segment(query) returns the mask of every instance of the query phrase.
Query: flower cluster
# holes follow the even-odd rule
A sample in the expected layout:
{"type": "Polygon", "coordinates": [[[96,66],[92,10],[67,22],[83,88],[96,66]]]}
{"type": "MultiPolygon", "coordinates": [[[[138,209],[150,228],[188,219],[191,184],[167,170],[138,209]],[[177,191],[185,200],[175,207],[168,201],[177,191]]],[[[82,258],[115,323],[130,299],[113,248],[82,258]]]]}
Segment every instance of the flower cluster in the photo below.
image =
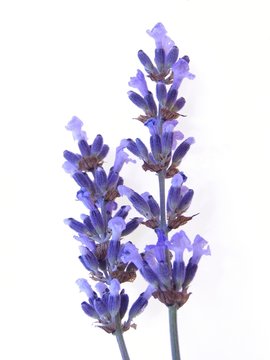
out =
{"type": "MultiPolygon", "coordinates": [[[[89,283],[84,279],[78,279],[77,283],[81,291],[82,291],[88,296],[88,302],[84,301],[81,305],[84,312],[89,316],[97,320],[97,326],[109,333],[115,333],[117,326],[117,322],[122,320],[126,313],[128,307],[129,299],[128,295],[125,293],[124,289],[120,291],[120,282],[116,279],[112,279],[109,286],[101,282],[97,283],[96,288],[100,296],[98,296],[97,292],[93,290],[89,283]]],[[[136,325],[131,321],[142,312],[147,305],[148,301],[152,294],[153,290],[152,286],[149,285],[145,292],[143,292],[133,304],[129,311],[127,320],[121,325],[122,331],[126,331],[131,327],[136,328],[136,325]]]]}
{"type": "MultiPolygon", "coordinates": [[[[128,84],[137,91],[128,91],[128,98],[143,112],[136,118],[149,130],[149,146],[140,139],[123,139],[117,149],[113,166],[106,172],[103,166],[103,162],[109,150],[101,135],[97,135],[91,145],[87,141],[87,134],[82,130],[83,122],[74,116],[67,126],[78,143],[80,154],[64,151],[65,160],[64,168],[73,178],[80,188],[76,198],[86,206],[87,213],[81,215],[81,221],[72,218],[66,219],[65,223],[78,234],[74,238],[81,243],[79,260],[88,271],[91,280],[97,282],[95,291],[85,278],[76,281],[89,300],[82,303],[82,310],[97,321],[97,325],[109,333],[120,333],[136,326],[132,323],[135,316],[142,312],[152,295],[169,308],[176,310],[185,304],[190,295],[188,289],[197,271],[201,255],[210,255],[210,250],[205,240],[199,235],[191,242],[183,230],[177,231],[169,237],[169,233],[179,228],[192,219],[196,215],[186,215],[195,192],[186,185],[187,177],[182,170],[182,162],[194,141],[193,137],[185,137],[176,127],[182,115],[180,111],[185,106],[185,99],[179,95],[180,85],[185,78],[193,80],[194,76],[189,70],[189,56],[179,56],[179,49],[168,36],[164,26],[160,23],[147,33],[154,38],[156,44],[154,62],[142,49],[137,54],[147,76],[140,69],[128,84]],[[119,175],[124,163],[136,161],[129,158],[129,152],[141,161],[143,170],[155,173],[158,179],[159,199],[155,199],[148,191],[140,194],[125,184],[123,178],[119,175]],[[122,283],[135,280],[138,271],[147,283],[146,289],[131,306],[126,321],[123,320],[128,308],[129,297],[121,287],[122,283]],[[144,250],[141,254],[134,243],[123,239],[142,224],[154,230],[153,240],[147,239],[144,250]],[[125,196],[131,205],[118,206],[117,200],[118,196],[125,196]],[[134,209],[141,215],[126,221],[130,208],[134,209]],[[155,90],[155,95],[150,91],[147,80],[151,80],[155,90]],[[167,179],[172,181],[167,194],[165,189],[167,179]],[[186,261],[188,251],[193,254],[186,261]]],[[[122,347],[122,358],[128,358],[122,347]]],[[[172,344],[178,343],[174,338],[172,344]]],[[[178,352],[176,347],[172,353],[178,352]]]]}
{"type": "Polygon", "coordinates": [[[139,270],[144,279],[154,288],[153,296],[168,306],[174,305],[178,308],[185,304],[191,294],[187,292],[189,285],[193,279],[197,270],[198,263],[202,255],[209,255],[210,251],[209,246],[205,248],[207,242],[197,234],[192,245],[184,231],[176,232],[169,241],[162,230],[157,230],[158,239],[156,245],[146,245],[144,254],[139,254],[138,250],[131,242],[125,245],[122,257],[123,261],[127,263],[134,263],[139,270]],[[186,265],[183,256],[185,250],[194,252],[186,265]]]}

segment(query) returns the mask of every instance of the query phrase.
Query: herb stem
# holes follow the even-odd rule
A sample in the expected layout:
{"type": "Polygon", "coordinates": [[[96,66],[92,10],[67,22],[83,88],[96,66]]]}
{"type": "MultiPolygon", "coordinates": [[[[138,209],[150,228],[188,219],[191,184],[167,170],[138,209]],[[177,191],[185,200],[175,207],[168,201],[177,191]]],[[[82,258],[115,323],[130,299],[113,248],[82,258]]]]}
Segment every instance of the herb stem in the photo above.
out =
{"type": "Polygon", "coordinates": [[[169,320],[170,334],[171,348],[172,360],[181,360],[180,353],[179,343],[178,336],[177,317],[177,310],[175,306],[170,306],[168,307],[169,313],[169,320]]]}
{"type": "Polygon", "coordinates": [[[121,325],[121,321],[119,316],[118,314],[115,320],[116,326],[116,330],[114,333],[114,334],[116,337],[119,348],[121,354],[122,360],[130,360],[130,358],[127,349],[124,339],[123,335],[123,331],[121,325]]]}

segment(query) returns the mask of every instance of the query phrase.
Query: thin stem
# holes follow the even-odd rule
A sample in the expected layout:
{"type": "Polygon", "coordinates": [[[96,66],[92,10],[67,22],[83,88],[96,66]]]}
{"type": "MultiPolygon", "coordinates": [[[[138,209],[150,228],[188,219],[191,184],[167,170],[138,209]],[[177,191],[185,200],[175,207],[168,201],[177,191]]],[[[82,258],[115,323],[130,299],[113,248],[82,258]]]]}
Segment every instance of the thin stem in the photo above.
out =
{"type": "Polygon", "coordinates": [[[164,171],[162,171],[158,173],[159,185],[160,205],[160,229],[162,229],[166,235],[167,231],[166,216],[165,195],[165,175],[164,171]]]}
{"type": "MultiPolygon", "coordinates": [[[[169,314],[169,318],[170,338],[171,348],[172,360],[181,360],[180,356],[180,352],[178,336],[177,317],[177,310],[175,306],[168,306],[169,314]]],[[[167,235],[168,231],[167,227],[166,214],[166,204],[165,187],[166,169],[158,173],[159,184],[160,206],[160,224],[159,228],[167,235]]],[[[158,117],[159,121],[160,133],[162,133],[162,120],[160,114],[160,104],[159,106],[158,117]]],[[[167,258],[169,264],[170,262],[170,254],[167,250],[167,258]]]]}
{"type": "Polygon", "coordinates": [[[124,339],[123,334],[123,332],[121,326],[121,321],[119,315],[118,315],[115,320],[116,326],[116,330],[114,333],[114,334],[116,337],[121,355],[122,359],[123,360],[130,360],[130,359],[124,339]]]}
{"type": "Polygon", "coordinates": [[[181,360],[180,353],[179,342],[178,337],[177,318],[177,310],[175,306],[170,306],[168,307],[169,313],[169,320],[170,332],[171,352],[172,356],[172,360],[181,360]]]}

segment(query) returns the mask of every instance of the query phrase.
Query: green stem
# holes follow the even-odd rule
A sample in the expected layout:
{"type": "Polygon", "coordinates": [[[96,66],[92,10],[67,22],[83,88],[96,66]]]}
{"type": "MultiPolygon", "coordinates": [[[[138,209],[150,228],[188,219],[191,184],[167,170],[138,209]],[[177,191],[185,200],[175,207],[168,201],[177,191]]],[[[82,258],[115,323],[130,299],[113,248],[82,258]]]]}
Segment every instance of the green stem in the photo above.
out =
{"type": "MultiPolygon", "coordinates": [[[[178,336],[177,317],[177,310],[175,306],[168,306],[169,314],[169,318],[170,338],[171,348],[172,360],[181,360],[180,356],[180,352],[178,336]]],[[[159,184],[160,206],[160,223],[159,227],[167,236],[168,232],[166,217],[166,202],[165,189],[166,169],[158,173],[159,184]]],[[[162,133],[162,121],[160,115],[160,107],[159,109],[158,116],[160,128],[160,133],[162,133]]],[[[167,258],[169,264],[170,262],[170,253],[171,252],[167,251],[167,258]]]]}
{"type": "Polygon", "coordinates": [[[172,360],[181,360],[180,353],[179,342],[178,337],[177,318],[177,310],[175,306],[170,306],[168,307],[169,313],[169,320],[170,332],[171,352],[172,356],[172,360]]]}
{"type": "Polygon", "coordinates": [[[118,316],[115,320],[116,326],[116,330],[114,333],[114,334],[116,337],[119,348],[121,354],[122,360],[130,360],[130,359],[124,339],[121,325],[121,321],[118,314],[118,316]]]}

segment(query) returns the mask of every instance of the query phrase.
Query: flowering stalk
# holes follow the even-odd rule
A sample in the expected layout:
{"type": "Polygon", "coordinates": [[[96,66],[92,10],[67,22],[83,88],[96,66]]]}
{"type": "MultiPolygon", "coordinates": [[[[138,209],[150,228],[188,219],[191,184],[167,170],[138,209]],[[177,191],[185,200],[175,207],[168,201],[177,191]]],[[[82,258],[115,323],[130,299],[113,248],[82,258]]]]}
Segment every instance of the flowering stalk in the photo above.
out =
{"type": "Polygon", "coordinates": [[[179,341],[178,333],[177,318],[177,309],[174,305],[169,307],[168,306],[169,316],[169,320],[170,336],[171,348],[172,360],[181,360],[180,354],[179,341]]]}
{"type": "Polygon", "coordinates": [[[156,290],[152,295],[168,307],[172,359],[180,360],[180,355],[177,324],[177,310],[189,299],[188,286],[195,275],[200,257],[204,254],[210,255],[209,247],[205,249],[206,241],[197,235],[192,246],[184,231],[177,232],[169,241],[168,234],[171,230],[176,229],[192,219],[194,215],[186,217],[182,214],[188,210],[193,196],[193,190],[187,188],[184,184],[187,178],[178,168],[195,139],[189,137],[177,146],[177,142],[184,138],[183,134],[174,130],[180,116],[179,112],[185,104],[185,99],[178,96],[179,88],[184,78],[194,79],[194,75],[189,72],[189,56],[178,58],[179,50],[167,35],[166,28],[159,22],[148,34],[154,38],[156,46],[154,64],[144,52],[140,49],[138,56],[149,78],[156,83],[156,92],[157,106],[152,94],[148,89],[148,85],[142,72],[138,70],[136,77],[131,78],[129,85],[136,88],[140,94],[132,91],[128,93],[130,100],[145,112],[137,118],[150,130],[150,151],[138,138],[134,141],[129,138],[127,147],[131,152],[143,161],[142,168],[146,171],[151,171],[157,174],[159,182],[159,213],[156,217],[144,208],[138,207],[137,200],[139,194],[131,196],[130,190],[121,187],[120,194],[128,197],[132,204],[140,213],[146,217],[145,225],[155,230],[158,236],[157,245],[146,245],[142,260],[133,245],[126,245],[123,261],[131,261],[137,266],[145,280],[154,286],[156,290]],[[183,250],[193,251],[193,255],[187,265],[183,261],[183,250]],[[165,191],[165,178],[173,178],[167,197],[165,191]]]}
{"type": "Polygon", "coordinates": [[[130,359],[124,339],[123,334],[123,332],[121,326],[121,320],[119,316],[117,316],[116,320],[115,318],[116,325],[116,329],[114,334],[116,337],[121,355],[123,360],[130,360],[130,359]]]}

